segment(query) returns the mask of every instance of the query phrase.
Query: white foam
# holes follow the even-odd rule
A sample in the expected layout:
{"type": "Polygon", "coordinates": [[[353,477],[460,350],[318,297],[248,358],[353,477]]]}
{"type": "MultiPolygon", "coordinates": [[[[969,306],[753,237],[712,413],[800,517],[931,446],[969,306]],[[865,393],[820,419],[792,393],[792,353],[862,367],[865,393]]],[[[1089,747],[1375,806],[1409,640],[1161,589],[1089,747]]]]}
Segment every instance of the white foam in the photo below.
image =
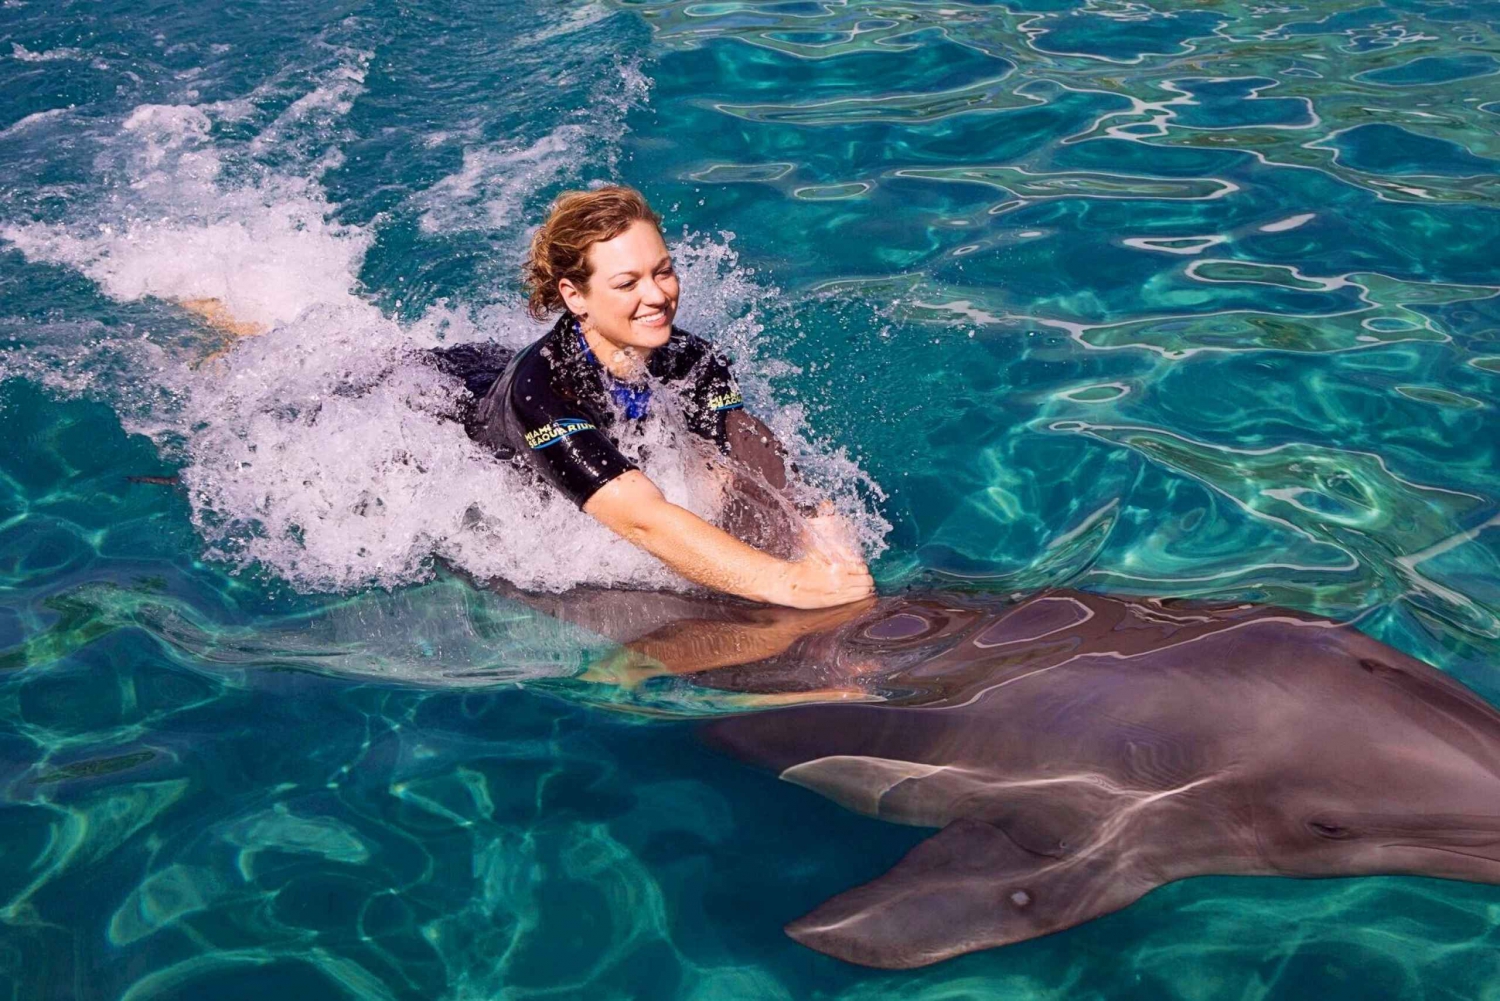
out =
{"type": "Polygon", "coordinates": [[[218,298],[235,317],[267,326],[288,322],[313,305],[348,300],[369,239],[368,233],[330,221],[331,209],[317,185],[307,179],[266,174],[257,181],[234,186],[220,184],[221,159],[207,139],[212,122],[196,107],[148,105],[136,108],[123,123],[123,132],[136,141],[130,152],[131,194],[110,221],[94,224],[6,224],[0,234],[31,260],[72,266],[94,280],[111,296],[124,302],[150,296],[172,300],[218,298]]]}
{"type": "Polygon", "coordinates": [[[286,146],[295,149],[302,143],[309,142],[322,148],[322,155],[303,150],[303,158],[316,161],[316,174],[343,164],[342,152],[328,143],[333,137],[335,123],[349,113],[354,102],[364,91],[369,62],[374,57],[371,51],[345,46],[338,49],[340,59],[332,68],[322,74],[314,88],[296,99],[250,142],[249,149],[252,154],[262,154],[273,148],[284,153],[286,146]]]}
{"type": "MultiPolygon", "coordinates": [[[[316,308],[263,336],[244,341],[212,371],[178,370],[173,388],[186,403],[163,425],[133,424],[162,438],[191,427],[183,479],[192,499],[195,522],[211,544],[210,555],[243,565],[264,564],[302,588],[345,590],[371,585],[393,586],[425,577],[437,555],[480,577],[499,576],[526,588],[561,589],[580,583],[662,587],[682,584],[653,558],[609,532],[555,492],[536,489],[527,474],[481,450],[450,419],[457,384],[417,359],[414,351],[436,343],[433,333],[439,326],[462,332],[471,320],[434,314],[406,329],[367,305],[316,308]]],[[[659,420],[626,449],[671,500],[710,518],[719,503],[713,484],[696,473],[702,464],[683,448],[661,447],[671,430],[659,420]]],[[[535,329],[499,331],[509,341],[535,335],[535,329]]]]}
{"type": "Polygon", "coordinates": [[[556,23],[545,23],[532,33],[517,40],[519,45],[528,46],[552,40],[579,31],[603,20],[616,12],[610,5],[603,3],[586,3],[564,13],[556,23]]]}
{"type": "Polygon", "coordinates": [[[414,206],[425,209],[418,223],[422,231],[428,234],[487,226],[503,229],[517,227],[524,198],[532,192],[572,175],[586,134],[581,125],[563,125],[528,146],[517,148],[505,143],[464,149],[461,170],[445,177],[412,199],[414,206]]]}
{"type": "Polygon", "coordinates": [[[714,238],[686,232],[670,246],[681,279],[683,295],[676,325],[710,338],[720,350],[730,355],[748,407],[772,429],[807,483],[812,495],[831,500],[852,528],[858,544],[871,556],[885,550],[884,538],[892,527],[872,507],[886,496],[843,448],[811,441],[805,407],[777,397],[773,381],[798,374],[798,369],[764,351],[759,308],[781,297],[779,289],[757,282],[754,270],[741,265],[733,247],[734,233],[721,230],[714,238]]]}
{"type": "Polygon", "coordinates": [[[81,60],[86,58],[86,54],[80,49],[61,47],[40,52],[31,51],[19,43],[13,42],[11,47],[12,51],[12,58],[29,63],[71,60],[81,60]]]}
{"type": "Polygon", "coordinates": [[[617,153],[613,141],[624,128],[625,115],[648,99],[651,81],[635,63],[620,62],[602,77],[593,91],[584,120],[564,122],[533,142],[523,143],[508,139],[465,148],[461,168],[412,198],[412,205],[422,211],[419,226],[426,234],[464,229],[487,228],[512,233],[526,230],[527,222],[521,211],[530,194],[559,183],[581,183],[580,167],[588,163],[592,152],[600,151],[613,169],[617,153]]]}
{"type": "Polygon", "coordinates": [[[71,109],[62,108],[33,113],[26,116],[0,131],[0,139],[4,139],[14,137],[39,125],[68,115],[71,109]]]}

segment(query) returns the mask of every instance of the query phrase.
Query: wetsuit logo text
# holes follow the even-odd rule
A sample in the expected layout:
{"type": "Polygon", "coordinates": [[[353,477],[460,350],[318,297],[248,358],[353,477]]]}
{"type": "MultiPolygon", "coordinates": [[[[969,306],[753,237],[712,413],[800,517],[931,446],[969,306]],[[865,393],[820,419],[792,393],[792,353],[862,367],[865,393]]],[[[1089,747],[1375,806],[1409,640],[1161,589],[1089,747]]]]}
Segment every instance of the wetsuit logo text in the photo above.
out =
{"type": "Polygon", "coordinates": [[[559,418],[533,430],[525,432],[525,440],[528,447],[533,450],[544,448],[574,434],[584,431],[596,429],[595,425],[580,418],[559,418]]]}

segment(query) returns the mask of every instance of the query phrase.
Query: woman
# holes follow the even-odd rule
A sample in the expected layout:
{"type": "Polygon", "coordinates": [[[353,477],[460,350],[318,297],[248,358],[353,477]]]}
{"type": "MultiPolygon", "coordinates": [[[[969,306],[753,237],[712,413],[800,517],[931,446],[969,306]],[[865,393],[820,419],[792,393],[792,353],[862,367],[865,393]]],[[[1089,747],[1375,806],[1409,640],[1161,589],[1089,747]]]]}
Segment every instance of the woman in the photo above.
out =
{"type": "MultiPolygon", "coordinates": [[[[639,192],[619,185],[561,195],[533,241],[526,269],[531,314],[538,319],[561,312],[551,332],[515,356],[492,342],[429,351],[429,360],[467,385],[460,415],[470,434],[502,456],[525,456],[552,485],[609,528],[656,556],[683,577],[713,589],[766,603],[802,609],[830,608],[858,601],[873,594],[873,583],[863,560],[826,501],[818,514],[802,521],[801,559],[785,560],[767,550],[786,551],[786,531],[767,530],[766,511],[787,506],[781,449],[768,429],[746,411],[729,367],[705,341],[672,327],[680,290],[656,217],[639,192]],[[753,475],[734,477],[723,519],[736,533],[725,532],[668,500],[619,448],[621,434],[650,412],[665,412],[753,475]]],[[[211,361],[239,339],[264,333],[260,325],[237,320],[217,298],[179,302],[230,340],[199,363],[211,361]]]]}
{"type": "Polygon", "coordinates": [[[526,268],[531,314],[538,319],[562,313],[550,332],[518,354],[479,403],[472,426],[475,438],[499,452],[524,455],[555,488],[574,500],[582,510],[696,584],[752,600],[797,608],[827,608],[866,598],[874,585],[863,559],[839,534],[832,515],[810,518],[802,557],[788,561],[756,548],[673,503],[620,451],[620,435],[654,408],[677,408],[688,431],[713,443],[723,454],[748,461],[772,489],[785,488],[785,474],[771,433],[747,412],[727,364],[702,340],[673,327],[681,289],[655,215],[639,192],[620,185],[561,195],[533,240],[526,268]]]}

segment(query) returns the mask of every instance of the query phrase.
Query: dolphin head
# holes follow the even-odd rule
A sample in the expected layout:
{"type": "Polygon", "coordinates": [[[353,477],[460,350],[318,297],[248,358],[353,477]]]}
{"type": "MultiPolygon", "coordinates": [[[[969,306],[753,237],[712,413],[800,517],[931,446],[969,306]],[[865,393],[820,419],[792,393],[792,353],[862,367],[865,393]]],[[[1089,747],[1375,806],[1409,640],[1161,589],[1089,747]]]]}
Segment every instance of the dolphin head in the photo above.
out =
{"type": "Polygon", "coordinates": [[[1370,641],[1366,650],[1357,649],[1331,668],[1343,674],[1278,732],[1281,745],[1271,757],[1285,766],[1262,770],[1250,797],[1253,829],[1261,853],[1273,871],[1302,876],[1404,873],[1500,884],[1500,713],[1456,682],[1426,665],[1370,641]]]}

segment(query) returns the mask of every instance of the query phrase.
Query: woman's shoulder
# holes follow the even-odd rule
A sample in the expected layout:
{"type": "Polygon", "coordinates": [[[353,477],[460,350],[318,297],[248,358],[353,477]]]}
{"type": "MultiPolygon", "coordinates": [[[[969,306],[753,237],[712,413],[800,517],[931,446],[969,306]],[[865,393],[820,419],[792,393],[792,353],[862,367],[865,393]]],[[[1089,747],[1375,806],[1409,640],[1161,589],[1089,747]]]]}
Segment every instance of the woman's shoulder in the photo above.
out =
{"type": "Polygon", "coordinates": [[[572,360],[572,342],[566,335],[566,317],[563,317],[545,333],[517,353],[511,367],[518,377],[530,381],[540,380],[550,382],[562,374],[572,360]]]}

